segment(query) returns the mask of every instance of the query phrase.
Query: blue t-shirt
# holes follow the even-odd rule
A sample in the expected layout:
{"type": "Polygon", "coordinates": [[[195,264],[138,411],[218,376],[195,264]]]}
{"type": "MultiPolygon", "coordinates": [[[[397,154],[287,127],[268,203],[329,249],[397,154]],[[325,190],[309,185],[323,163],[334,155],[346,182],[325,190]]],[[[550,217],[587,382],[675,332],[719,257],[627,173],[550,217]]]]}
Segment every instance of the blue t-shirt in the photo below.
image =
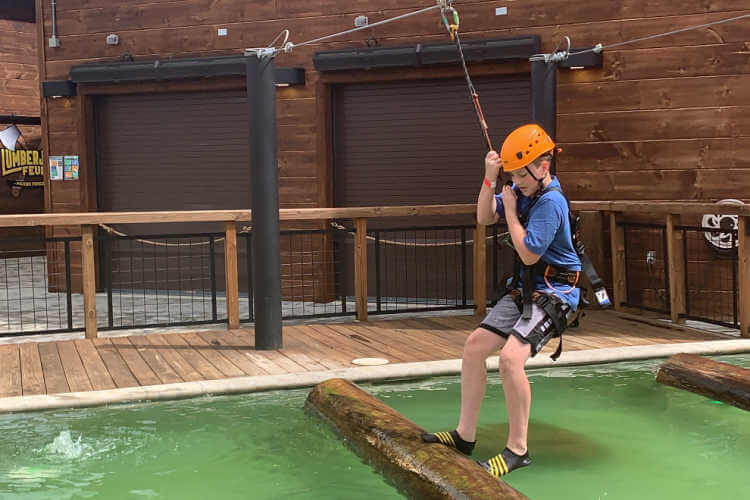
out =
{"type": "MultiPolygon", "coordinates": [[[[581,271],[581,262],[573,247],[568,218],[568,206],[565,198],[559,191],[549,190],[540,197],[530,210],[527,221],[524,243],[531,252],[541,256],[541,260],[547,263],[574,271],[581,271]]],[[[575,288],[571,291],[570,286],[559,283],[551,282],[552,290],[545,284],[544,279],[540,275],[535,285],[535,289],[547,293],[553,293],[571,306],[575,310],[580,300],[580,289],[575,288]]],[[[517,205],[519,215],[523,213],[531,203],[533,199],[523,195],[513,186],[518,198],[517,205]]],[[[504,208],[501,195],[495,195],[497,213],[504,218],[504,208]]],[[[546,189],[553,188],[561,189],[561,185],[555,176],[546,189]]]]}

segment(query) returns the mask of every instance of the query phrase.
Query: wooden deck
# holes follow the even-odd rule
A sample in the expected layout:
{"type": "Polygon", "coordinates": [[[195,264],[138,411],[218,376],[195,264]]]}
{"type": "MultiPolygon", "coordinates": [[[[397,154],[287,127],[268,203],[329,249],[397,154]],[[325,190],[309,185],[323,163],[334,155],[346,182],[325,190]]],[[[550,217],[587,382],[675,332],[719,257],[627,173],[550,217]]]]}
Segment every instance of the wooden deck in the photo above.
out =
{"type": "MultiPolygon", "coordinates": [[[[392,320],[380,320],[361,323],[310,324],[283,327],[284,348],[276,351],[255,351],[253,329],[175,333],[46,342],[33,342],[0,345],[0,397],[88,391],[236,377],[294,373],[352,367],[351,360],[363,357],[384,357],[395,363],[403,363],[461,358],[464,340],[478,323],[478,317],[465,315],[392,320]]],[[[623,346],[703,341],[730,337],[668,325],[658,326],[646,320],[614,312],[590,311],[580,327],[566,331],[564,347],[568,351],[623,346]]],[[[551,353],[558,343],[553,340],[542,353],[551,353]]]]}

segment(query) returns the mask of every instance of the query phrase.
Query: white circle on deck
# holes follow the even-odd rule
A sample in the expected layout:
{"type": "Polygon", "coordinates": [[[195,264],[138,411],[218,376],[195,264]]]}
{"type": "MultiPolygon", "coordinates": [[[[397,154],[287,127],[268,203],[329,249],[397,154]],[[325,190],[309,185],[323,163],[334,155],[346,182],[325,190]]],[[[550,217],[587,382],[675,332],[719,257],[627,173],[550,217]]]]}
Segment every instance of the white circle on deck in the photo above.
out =
{"type": "Polygon", "coordinates": [[[358,358],[351,361],[352,364],[364,366],[371,366],[384,365],[389,363],[389,359],[379,358],[358,358]]]}

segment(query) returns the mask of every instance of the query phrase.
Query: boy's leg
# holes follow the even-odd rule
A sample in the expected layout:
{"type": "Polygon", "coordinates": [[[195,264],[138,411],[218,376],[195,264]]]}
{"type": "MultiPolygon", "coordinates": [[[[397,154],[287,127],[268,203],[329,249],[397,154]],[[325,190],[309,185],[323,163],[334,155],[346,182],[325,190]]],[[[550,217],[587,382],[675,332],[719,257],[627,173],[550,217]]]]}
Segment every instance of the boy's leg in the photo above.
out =
{"type": "Polygon", "coordinates": [[[525,364],[531,354],[531,346],[511,335],[501,351],[499,359],[499,368],[506,401],[509,423],[509,430],[507,446],[510,450],[519,455],[525,454],[527,450],[528,421],[529,417],[531,397],[530,386],[525,371],[525,364]]]}
{"type": "Polygon", "coordinates": [[[482,401],[485,395],[486,381],[486,358],[502,347],[506,340],[497,334],[480,327],[475,330],[467,339],[464,348],[461,375],[461,411],[457,431],[461,438],[471,442],[475,441],[477,423],[482,401]]]}

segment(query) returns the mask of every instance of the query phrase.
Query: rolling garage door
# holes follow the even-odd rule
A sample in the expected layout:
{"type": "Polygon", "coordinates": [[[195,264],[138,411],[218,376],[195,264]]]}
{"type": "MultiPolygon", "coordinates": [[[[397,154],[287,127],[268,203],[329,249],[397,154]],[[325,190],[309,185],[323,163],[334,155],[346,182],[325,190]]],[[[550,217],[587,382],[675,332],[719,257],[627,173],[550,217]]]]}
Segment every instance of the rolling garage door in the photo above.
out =
{"type": "MultiPolygon", "coordinates": [[[[484,174],[483,160],[486,150],[464,79],[427,81],[343,85],[335,88],[334,111],[335,130],[334,145],[334,183],[335,205],[342,207],[382,205],[401,205],[474,203],[484,174]]],[[[529,77],[523,76],[477,78],[475,83],[490,130],[491,137],[498,148],[505,135],[517,126],[529,121],[531,116],[531,97],[529,77]]]]}
{"type": "MultiPolygon", "coordinates": [[[[222,91],[218,92],[169,93],[103,96],[95,101],[98,206],[100,211],[193,210],[246,209],[250,207],[250,180],[247,103],[245,91],[222,91]]],[[[207,288],[208,264],[206,245],[198,240],[183,239],[178,243],[170,239],[171,246],[139,242],[119,242],[111,247],[112,257],[101,262],[112,262],[111,274],[114,287],[192,289],[207,288]]],[[[186,224],[119,224],[114,228],[123,234],[168,234],[224,231],[220,223],[190,223],[186,224]]],[[[223,245],[219,242],[215,247],[215,277],[218,290],[224,289],[223,245]]],[[[242,241],[238,242],[241,289],[246,290],[246,246],[242,241]]]]}
{"type": "MultiPolygon", "coordinates": [[[[486,149],[464,78],[454,79],[341,85],[334,88],[334,201],[336,207],[475,203],[484,174],[484,159],[486,149]]],[[[440,299],[459,299],[464,289],[472,290],[471,247],[465,260],[460,250],[445,243],[456,240],[456,231],[439,232],[399,232],[383,233],[384,242],[376,253],[371,239],[368,246],[368,294],[372,296],[378,292],[385,297],[440,299]],[[375,253],[380,264],[379,277],[376,273],[375,253]]],[[[495,147],[499,149],[502,140],[511,130],[531,120],[531,91],[529,75],[476,78],[475,83],[495,147]]],[[[353,267],[350,237],[339,240],[340,258],[345,263],[343,283],[349,296],[352,292],[353,267]]],[[[415,226],[415,220],[386,220],[368,221],[368,228],[415,226]]],[[[472,222],[470,218],[442,218],[418,219],[419,224],[442,225],[472,222]]]]}
{"type": "Polygon", "coordinates": [[[249,160],[247,101],[244,91],[106,96],[96,100],[97,187],[99,195],[99,209],[103,211],[157,210],[243,209],[250,207],[249,160]]]}

